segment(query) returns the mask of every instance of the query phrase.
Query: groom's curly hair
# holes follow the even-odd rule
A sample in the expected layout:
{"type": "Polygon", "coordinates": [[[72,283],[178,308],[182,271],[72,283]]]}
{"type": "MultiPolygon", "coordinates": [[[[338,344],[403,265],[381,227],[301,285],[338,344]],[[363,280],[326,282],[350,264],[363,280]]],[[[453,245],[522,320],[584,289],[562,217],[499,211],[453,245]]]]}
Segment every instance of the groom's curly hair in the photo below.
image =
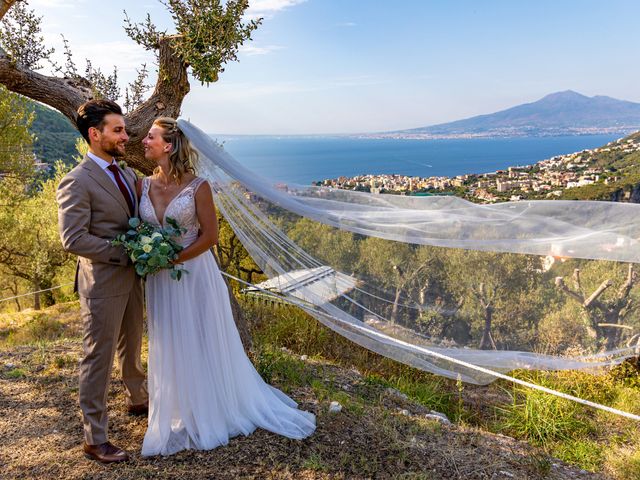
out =
{"type": "Polygon", "coordinates": [[[96,128],[102,132],[104,125],[104,119],[107,114],[114,114],[123,115],[121,107],[116,103],[110,100],[104,99],[95,99],[86,102],[78,108],[76,122],[78,130],[85,140],[89,143],[88,129],[92,127],[96,128]]]}

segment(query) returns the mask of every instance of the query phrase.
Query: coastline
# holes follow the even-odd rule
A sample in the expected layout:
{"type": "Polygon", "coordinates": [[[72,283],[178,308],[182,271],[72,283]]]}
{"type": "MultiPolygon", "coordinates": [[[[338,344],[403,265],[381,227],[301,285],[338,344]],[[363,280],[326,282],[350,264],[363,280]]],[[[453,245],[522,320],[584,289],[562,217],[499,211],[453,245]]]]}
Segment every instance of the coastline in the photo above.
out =
{"type": "Polygon", "coordinates": [[[603,156],[624,158],[629,155],[640,154],[640,134],[634,134],[608,143],[599,147],[555,156],[526,165],[514,165],[491,172],[476,174],[463,174],[449,177],[445,176],[418,177],[395,174],[383,175],[362,175],[350,178],[342,177],[314,182],[318,186],[364,191],[376,194],[384,193],[404,195],[431,195],[454,194],[476,202],[489,203],[508,200],[513,201],[528,199],[558,198],[563,196],[567,190],[590,186],[601,187],[593,192],[603,191],[607,192],[612,191],[615,184],[625,185],[623,181],[630,172],[620,171],[616,168],[601,161],[603,156]]]}
{"type": "Polygon", "coordinates": [[[396,174],[417,177],[453,177],[464,174],[480,174],[484,172],[493,172],[515,165],[529,165],[560,154],[567,154],[589,148],[596,148],[620,137],[615,136],[595,135],[557,137],[491,138],[424,140],[384,138],[380,139],[326,136],[316,137],[283,136],[249,137],[217,137],[217,141],[222,141],[226,150],[241,164],[266,180],[301,185],[307,185],[327,178],[350,177],[367,174],[378,175],[396,174]]]}

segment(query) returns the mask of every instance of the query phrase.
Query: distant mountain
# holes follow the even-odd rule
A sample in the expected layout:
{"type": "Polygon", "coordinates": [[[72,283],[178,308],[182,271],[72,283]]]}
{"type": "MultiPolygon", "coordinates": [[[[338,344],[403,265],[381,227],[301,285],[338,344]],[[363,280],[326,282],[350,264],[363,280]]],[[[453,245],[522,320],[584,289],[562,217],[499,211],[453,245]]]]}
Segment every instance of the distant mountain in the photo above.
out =
{"type": "Polygon", "coordinates": [[[76,140],[80,135],[67,118],[56,110],[33,101],[28,101],[35,114],[30,130],[36,137],[34,144],[34,152],[38,161],[51,164],[55,163],[58,159],[70,164],[74,162],[74,157],[78,154],[75,145],[76,140]]]}
{"type": "Polygon", "coordinates": [[[392,133],[401,134],[443,137],[470,136],[526,136],[571,135],[603,133],[614,133],[627,134],[640,129],[640,103],[619,100],[605,96],[589,97],[569,90],[551,94],[533,103],[524,104],[491,114],[477,116],[453,122],[406,130],[392,133]]]}

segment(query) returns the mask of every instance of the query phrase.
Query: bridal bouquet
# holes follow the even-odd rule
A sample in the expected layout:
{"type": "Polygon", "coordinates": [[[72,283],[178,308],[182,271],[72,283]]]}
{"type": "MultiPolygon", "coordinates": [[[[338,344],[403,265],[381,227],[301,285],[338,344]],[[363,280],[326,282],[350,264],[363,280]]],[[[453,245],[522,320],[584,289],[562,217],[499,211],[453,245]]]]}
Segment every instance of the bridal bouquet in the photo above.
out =
{"type": "Polygon", "coordinates": [[[144,222],[135,217],[129,220],[130,229],[125,233],[119,235],[110,243],[114,246],[122,245],[135,266],[136,273],[143,278],[150,274],[154,274],[163,269],[170,269],[171,279],[180,280],[183,273],[189,273],[184,269],[170,262],[178,257],[178,253],[184,248],[173,239],[183,234],[186,230],[178,225],[175,219],[167,217],[166,221],[167,227],[159,228],[147,222],[144,222]]]}

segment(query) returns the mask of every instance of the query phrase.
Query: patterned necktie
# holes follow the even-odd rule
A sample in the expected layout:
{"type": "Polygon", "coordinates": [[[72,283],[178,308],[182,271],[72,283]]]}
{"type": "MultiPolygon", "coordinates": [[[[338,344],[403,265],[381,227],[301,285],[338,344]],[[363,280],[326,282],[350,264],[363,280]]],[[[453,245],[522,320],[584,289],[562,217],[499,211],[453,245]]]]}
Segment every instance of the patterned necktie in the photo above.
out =
{"type": "Polygon", "coordinates": [[[132,214],[133,216],[135,207],[129,191],[125,185],[120,172],[116,164],[113,163],[107,167],[113,174],[115,178],[117,185],[125,199],[129,208],[131,216],[132,214]]]}

